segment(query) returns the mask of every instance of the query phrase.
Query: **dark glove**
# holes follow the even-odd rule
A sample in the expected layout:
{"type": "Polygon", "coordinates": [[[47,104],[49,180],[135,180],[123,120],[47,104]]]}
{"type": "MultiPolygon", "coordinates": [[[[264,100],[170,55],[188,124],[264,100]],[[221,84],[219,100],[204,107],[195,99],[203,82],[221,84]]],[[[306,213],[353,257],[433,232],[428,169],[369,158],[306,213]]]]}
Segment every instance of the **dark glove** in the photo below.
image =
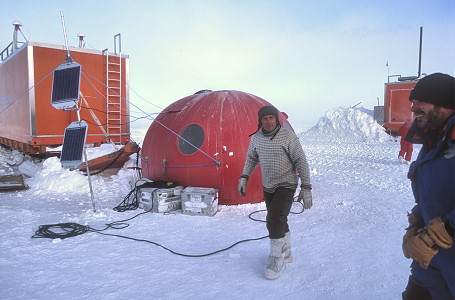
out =
{"type": "Polygon", "coordinates": [[[417,234],[408,238],[406,242],[403,240],[403,250],[405,257],[415,259],[423,269],[427,269],[432,259],[438,252],[440,247],[441,248],[447,249],[453,246],[453,239],[447,232],[441,218],[437,216],[437,218],[432,219],[426,227],[418,230],[417,234]]]}
{"type": "Polygon", "coordinates": [[[311,185],[302,185],[301,188],[297,201],[300,202],[302,202],[304,206],[304,209],[308,209],[312,207],[312,198],[311,185]]]}
{"type": "Polygon", "coordinates": [[[238,191],[241,196],[245,196],[246,194],[246,187],[247,181],[248,179],[244,177],[240,177],[239,180],[238,187],[238,191]]]}

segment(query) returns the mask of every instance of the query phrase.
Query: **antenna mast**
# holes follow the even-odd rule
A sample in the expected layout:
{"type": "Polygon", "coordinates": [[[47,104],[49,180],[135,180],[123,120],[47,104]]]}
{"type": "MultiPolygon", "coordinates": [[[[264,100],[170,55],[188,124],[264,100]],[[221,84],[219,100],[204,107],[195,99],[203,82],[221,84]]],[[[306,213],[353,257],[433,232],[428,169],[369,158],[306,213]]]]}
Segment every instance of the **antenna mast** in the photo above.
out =
{"type": "Polygon", "coordinates": [[[16,20],[12,22],[12,26],[13,24],[15,28],[14,27],[13,42],[13,52],[17,50],[19,48],[18,43],[18,36],[17,32],[20,31],[20,26],[22,26],[22,23],[20,21],[16,20]]]}
{"type": "Polygon", "coordinates": [[[422,41],[423,31],[423,27],[420,27],[420,41],[419,52],[419,56],[418,73],[418,78],[420,78],[421,74],[421,65],[422,49],[422,41]]]}
{"type": "Polygon", "coordinates": [[[81,32],[80,31],[77,35],[79,39],[79,48],[81,48],[85,47],[85,42],[84,40],[85,34],[81,32]]]}
{"type": "Polygon", "coordinates": [[[73,62],[72,58],[71,58],[69,49],[68,45],[66,29],[64,19],[63,11],[60,11],[62,24],[64,35],[65,44],[66,52],[66,60],[69,62],[73,62]]]}

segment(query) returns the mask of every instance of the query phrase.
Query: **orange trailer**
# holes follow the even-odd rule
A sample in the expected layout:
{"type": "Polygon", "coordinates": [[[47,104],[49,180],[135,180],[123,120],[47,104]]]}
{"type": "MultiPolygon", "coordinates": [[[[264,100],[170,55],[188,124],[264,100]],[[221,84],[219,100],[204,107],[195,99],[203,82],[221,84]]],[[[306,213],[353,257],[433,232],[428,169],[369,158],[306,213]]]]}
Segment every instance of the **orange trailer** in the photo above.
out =
{"type": "Polygon", "coordinates": [[[386,83],[384,91],[384,122],[383,126],[385,127],[387,131],[395,135],[401,125],[405,123],[407,118],[413,119],[413,114],[410,109],[411,107],[411,102],[409,101],[409,97],[412,90],[416,84],[418,80],[411,80],[407,81],[386,83]]]}
{"type": "Polygon", "coordinates": [[[385,128],[388,133],[396,137],[399,127],[408,119],[413,119],[413,114],[411,111],[411,103],[409,100],[410,93],[415,86],[422,74],[421,71],[422,45],[423,27],[420,27],[419,61],[418,62],[418,72],[417,76],[409,76],[403,77],[400,75],[389,75],[388,77],[389,81],[391,77],[398,77],[398,82],[389,82],[385,83],[384,94],[384,106],[378,106],[374,107],[374,119],[385,128]]]}
{"type": "MultiPolygon", "coordinates": [[[[29,41],[3,59],[3,53],[0,62],[0,143],[33,154],[40,154],[46,152],[46,147],[52,147],[62,145],[65,129],[71,122],[78,120],[77,111],[73,110],[58,110],[51,105],[51,98],[53,75],[53,70],[61,64],[66,62],[67,52],[64,46],[47,44],[29,41]]],[[[125,144],[130,140],[129,93],[128,89],[129,79],[129,56],[124,54],[73,47],[69,47],[71,58],[82,66],[82,74],[80,84],[81,97],[79,102],[80,108],[80,118],[88,123],[87,144],[101,144],[109,140],[117,144],[125,144]]]]}

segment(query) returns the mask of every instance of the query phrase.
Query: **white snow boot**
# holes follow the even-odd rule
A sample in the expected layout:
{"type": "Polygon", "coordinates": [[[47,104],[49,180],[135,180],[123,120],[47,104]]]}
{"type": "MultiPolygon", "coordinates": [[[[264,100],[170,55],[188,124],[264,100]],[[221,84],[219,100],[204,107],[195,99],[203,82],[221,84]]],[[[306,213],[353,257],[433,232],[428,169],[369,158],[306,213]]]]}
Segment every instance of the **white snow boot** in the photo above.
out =
{"type": "Polygon", "coordinates": [[[285,247],[285,238],[278,239],[270,239],[270,247],[271,245],[270,256],[268,257],[268,261],[265,272],[265,277],[268,279],[275,279],[279,277],[286,264],[284,257],[285,247]]]}
{"type": "Polygon", "coordinates": [[[290,232],[287,232],[285,235],[284,240],[285,238],[284,251],[284,257],[285,263],[291,263],[293,262],[293,258],[291,250],[291,236],[290,232]]]}

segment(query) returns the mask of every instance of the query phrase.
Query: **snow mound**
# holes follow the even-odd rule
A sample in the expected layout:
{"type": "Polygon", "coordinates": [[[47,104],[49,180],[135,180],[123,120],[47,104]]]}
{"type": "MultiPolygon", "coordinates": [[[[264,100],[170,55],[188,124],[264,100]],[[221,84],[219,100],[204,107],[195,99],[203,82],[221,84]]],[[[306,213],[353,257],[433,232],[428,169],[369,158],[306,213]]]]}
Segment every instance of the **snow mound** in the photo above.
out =
{"type": "Polygon", "coordinates": [[[316,126],[300,134],[300,139],[305,140],[323,142],[379,142],[384,142],[390,140],[390,136],[385,131],[385,129],[374,120],[371,114],[364,109],[350,108],[335,108],[326,112],[325,116],[321,117],[316,126]]]}
{"type": "MultiPolygon", "coordinates": [[[[50,192],[56,194],[87,194],[90,192],[88,182],[88,178],[81,172],[76,170],[72,171],[62,167],[59,158],[55,157],[51,157],[38,164],[34,164],[31,162],[25,167],[33,169],[25,175],[32,177],[26,180],[33,192],[38,195],[50,192]]],[[[131,188],[131,181],[134,171],[127,168],[135,166],[136,160],[136,156],[132,155],[122,168],[115,171],[115,173],[107,177],[106,176],[109,172],[101,175],[91,176],[91,180],[98,193],[102,193],[106,194],[110,192],[110,189],[117,190],[123,189],[127,193],[131,188]]],[[[100,147],[87,148],[87,155],[89,159],[99,157],[116,150],[114,146],[110,145],[103,145],[100,147]]],[[[24,163],[18,168],[24,175],[24,163]]]]}
{"type": "Polygon", "coordinates": [[[72,192],[73,193],[84,194],[89,192],[87,178],[82,173],[70,171],[69,169],[65,169],[61,167],[60,160],[56,157],[52,157],[45,160],[42,165],[42,169],[37,172],[28,182],[36,194],[42,194],[47,192],[62,193],[72,192]]]}

